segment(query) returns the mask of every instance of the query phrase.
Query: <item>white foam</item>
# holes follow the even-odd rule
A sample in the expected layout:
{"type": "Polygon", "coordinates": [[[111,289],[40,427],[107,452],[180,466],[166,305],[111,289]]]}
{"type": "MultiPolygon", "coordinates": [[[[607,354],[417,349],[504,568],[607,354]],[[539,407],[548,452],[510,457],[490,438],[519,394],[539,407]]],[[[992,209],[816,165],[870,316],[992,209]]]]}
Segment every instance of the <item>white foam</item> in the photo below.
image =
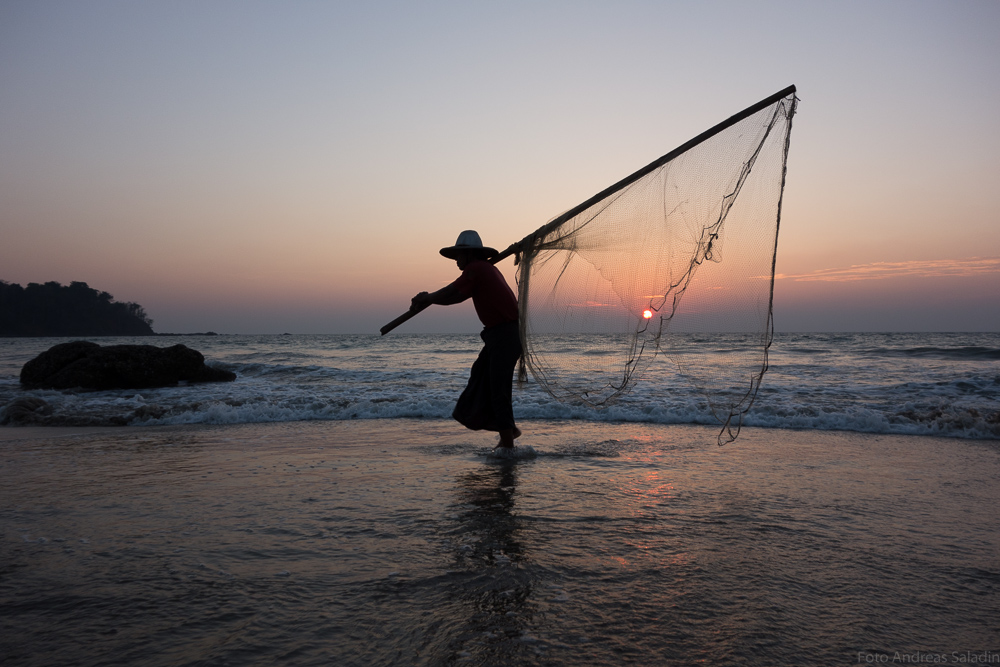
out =
{"type": "MultiPolygon", "coordinates": [[[[124,424],[141,425],[228,424],[314,420],[395,419],[449,419],[479,347],[474,336],[416,336],[394,339],[358,336],[275,337],[235,336],[202,340],[209,363],[237,372],[236,382],[137,390],[88,392],[22,391],[14,371],[38,352],[38,341],[14,338],[6,355],[8,375],[0,377],[0,406],[27,395],[42,398],[53,406],[50,424],[124,424]]],[[[996,407],[1000,391],[1000,360],[987,357],[938,359],[919,356],[871,354],[871,346],[884,350],[975,345],[992,350],[1000,349],[1000,334],[877,335],[877,345],[861,335],[779,337],[771,351],[771,366],[756,402],[743,421],[744,425],[780,428],[848,430],[878,433],[937,435],[967,438],[1000,438],[996,407]]],[[[603,409],[558,402],[530,382],[514,391],[514,415],[519,420],[577,420],[600,422],[719,425],[701,394],[676,374],[662,369],[651,369],[631,393],[603,409]]]]}
{"type": "Polygon", "coordinates": [[[530,459],[536,458],[538,454],[532,446],[528,445],[516,445],[512,448],[498,447],[487,453],[488,458],[511,460],[530,459]]]}

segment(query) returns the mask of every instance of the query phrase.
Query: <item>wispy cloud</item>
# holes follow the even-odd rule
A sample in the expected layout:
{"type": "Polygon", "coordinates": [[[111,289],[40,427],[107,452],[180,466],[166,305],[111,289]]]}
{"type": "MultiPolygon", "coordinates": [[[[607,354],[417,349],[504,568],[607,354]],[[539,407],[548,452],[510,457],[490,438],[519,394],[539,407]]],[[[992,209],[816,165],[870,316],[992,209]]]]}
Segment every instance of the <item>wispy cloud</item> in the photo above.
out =
{"type": "Polygon", "coordinates": [[[572,303],[569,304],[570,307],[579,308],[601,308],[616,307],[616,305],[612,303],[604,303],[590,300],[582,302],[572,303]]]}
{"type": "Polygon", "coordinates": [[[803,274],[776,274],[775,278],[800,282],[811,281],[842,282],[903,277],[971,276],[1000,273],[1000,258],[978,258],[955,260],[920,260],[901,262],[878,262],[869,264],[855,265],[845,268],[823,269],[803,274]]]}

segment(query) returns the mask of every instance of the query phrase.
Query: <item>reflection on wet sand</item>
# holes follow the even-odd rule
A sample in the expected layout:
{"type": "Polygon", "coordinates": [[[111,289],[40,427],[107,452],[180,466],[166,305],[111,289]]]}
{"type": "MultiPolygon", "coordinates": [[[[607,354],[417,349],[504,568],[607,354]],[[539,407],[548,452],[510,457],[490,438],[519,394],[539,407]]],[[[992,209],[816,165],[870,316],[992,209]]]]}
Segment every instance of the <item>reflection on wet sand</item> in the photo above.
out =
{"type": "Polygon", "coordinates": [[[458,657],[469,657],[476,653],[478,658],[509,658],[526,648],[533,641],[527,629],[535,624],[535,610],[531,603],[534,590],[538,584],[527,567],[530,563],[530,548],[524,544],[530,535],[525,518],[518,513],[518,462],[502,461],[464,472],[458,476],[455,505],[457,524],[452,533],[458,546],[456,556],[462,567],[475,573],[475,582],[466,582],[463,592],[470,606],[467,627],[468,636],[479,638],[465,646],[458,657]],[[504,640],[518,640],[515,644],[504,640]]]}

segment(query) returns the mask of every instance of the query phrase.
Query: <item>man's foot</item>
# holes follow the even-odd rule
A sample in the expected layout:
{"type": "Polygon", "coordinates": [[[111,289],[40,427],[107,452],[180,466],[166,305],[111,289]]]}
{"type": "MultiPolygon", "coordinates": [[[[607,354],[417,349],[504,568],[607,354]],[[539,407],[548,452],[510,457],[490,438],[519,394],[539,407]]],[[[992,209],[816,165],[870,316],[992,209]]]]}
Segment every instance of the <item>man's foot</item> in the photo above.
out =
{"type": "Polygon", "coordinates": [[[499,431],[500,441],[494,448],[512,449],[514,446],[514,440],[522,435],[522,432],[516,427],[509,429],[504,429],[499,431]]]}

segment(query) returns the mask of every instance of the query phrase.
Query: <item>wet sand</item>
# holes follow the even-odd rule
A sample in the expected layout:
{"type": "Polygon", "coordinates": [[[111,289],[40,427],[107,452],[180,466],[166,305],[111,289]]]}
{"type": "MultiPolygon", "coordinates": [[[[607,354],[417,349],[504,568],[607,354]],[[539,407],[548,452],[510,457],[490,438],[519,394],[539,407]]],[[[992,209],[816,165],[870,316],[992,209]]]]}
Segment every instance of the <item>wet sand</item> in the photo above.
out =
{"type": "Polygon", "coordinates": [[[43,440],[70,437],[89,437],[103,435],[114,436],[123,435],[131,431],[144,431],[143,427],[89,426],[1,426],[0,431],[0,442],[19,440],[43,440]]]}
{"type": "Polygon", "coordinates": [[[527,421],[524,440],[539,451],[538,458],[510,463],[487,457],[495,438],[432,419],[226,425],[220,427],[0,428],[0,653],[10,665],[82,664],[546,664],[857,664],[921,652],[952,656],[996,651],[1000,627],[1000,442],[831,432],[746,429],[737,442],[718,448],[713,427],[527,421]]]}

